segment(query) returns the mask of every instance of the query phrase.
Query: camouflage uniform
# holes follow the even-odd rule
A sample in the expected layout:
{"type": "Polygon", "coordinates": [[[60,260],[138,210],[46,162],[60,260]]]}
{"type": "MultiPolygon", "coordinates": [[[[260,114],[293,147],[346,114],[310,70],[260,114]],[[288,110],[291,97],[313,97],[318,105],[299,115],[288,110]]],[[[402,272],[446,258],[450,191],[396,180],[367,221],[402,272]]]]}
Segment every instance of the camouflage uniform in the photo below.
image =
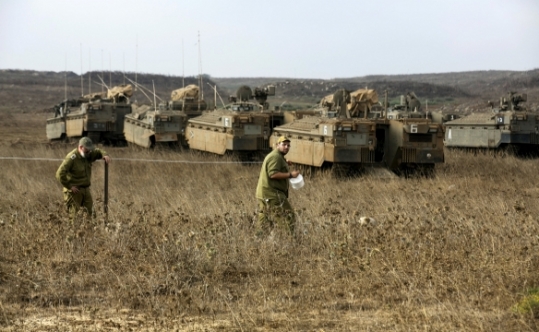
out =
{"type": "Polygon", "coordinates": [[[277,224],[286,228],[289,232],[293,233],[295,225],[295,216],[294,211],[288,200],[288,188],[289,184],[287,179],[271,179],[270,177],[276,173],[280,172],[289,173],[289,168],[284,156],[279,150],[276,149],[267,155],[263,162],[256,191],[256,196],[258,203],[259,214],[258,215],[258,225],[259,231],[267,232],[272,227],[277,224]]]}
{"type": "Polygon", "coordinates": [[[95,149],[87,154],[86,158],[82,157],[77,148],[68,153],[56,173],[56,177],[63,187],[63,195],[66,206],[72,221],[73,221],[78,210],[83,207],[89,215],[94,216],[93,205],[93,200],[90,192],[92,163],[97,160],[102,159],[106,154],[105,150],[95,149]],[[73,193],[71,189],[73,186],[79,189],[79,193],[73,193]]]}

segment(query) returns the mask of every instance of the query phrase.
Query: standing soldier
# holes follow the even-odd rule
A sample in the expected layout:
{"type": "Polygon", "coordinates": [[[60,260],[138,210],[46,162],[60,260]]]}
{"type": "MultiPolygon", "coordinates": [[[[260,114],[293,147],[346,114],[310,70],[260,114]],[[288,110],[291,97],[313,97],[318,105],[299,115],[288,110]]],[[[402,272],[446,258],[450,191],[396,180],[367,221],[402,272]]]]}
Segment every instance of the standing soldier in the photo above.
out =
{"type": "Polygon", "coordinates": [[[63,197],[72,222],[74,221],[76,215],[80,208],[84,208],[88,215],[94,216],[93,207],[93,201],[90,190],[91,180],[91,171],[92,163],[97,160],[102,159],[108,164],[111,160],[105,151],[95,148],[91,139],[83,136],[80,140],[77,148],[67,154],[64,160],[56,172],[56,177],[63,187],[63,197]]]}
{"type": "Polygon", "coordinates": [[[289,171],[289,164],[284,157],[289,151],[290,147],[290,140],[281,135],[277,142],[277,148],[266,156],[262,165],[256,191],[256,195],[259,210],[258,221],[259,231],[266,232],[277,223],[284,227],[292,234],[295,227],[295,218],[294,211],[288,200],[289,178],[295,178],[299,175],[299,171],[289,171]]]}

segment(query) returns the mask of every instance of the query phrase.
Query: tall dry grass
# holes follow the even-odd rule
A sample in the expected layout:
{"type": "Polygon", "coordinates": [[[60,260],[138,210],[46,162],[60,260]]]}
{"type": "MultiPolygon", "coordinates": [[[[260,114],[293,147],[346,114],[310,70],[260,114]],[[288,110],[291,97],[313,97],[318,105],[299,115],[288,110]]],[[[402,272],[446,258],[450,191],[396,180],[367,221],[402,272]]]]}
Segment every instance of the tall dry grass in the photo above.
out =
{"type": "MultiPolygon", "coordinates": [[[[518,315],[510,309],[528,289],[539,286],[539,205],[538,161],[449,151],[444,165],[438,166],[435,178],[382,179],[371,176],[336,180],[324,175],[308,180],[303,189],[291,192],[291,201],[298,214],[297,234],[293,238],[278,230],[266,238],[256,238],[253,222],[256,205],[254,194],[260,165],[214,164],[225,159],[163,150],[150,151],[128,148],[107,148],[114,159],[110,167],[110,195],[108,220],[103,213],[103,163],[95,163],[92,189],[99,217],[70,225],[61,200],[61,188],[53,176],[61,161],[1,160],[0,231],[0,328],[11,331],[47,329],[47,324],[59,329],[110,328],[160,330],[267,330],[474,331],[533,331],[539,327],[532,314],[518,315]],[[211,162],[202,164],[128,161],[120,158],[211,162]],[[360,223],[362,216],[374,217],[374,222],[360,223]]],[[[0,156],[40,157],[60,160],[73,146],[40,144],[26,145],[7,143],[0,146],[0,156]]]]}

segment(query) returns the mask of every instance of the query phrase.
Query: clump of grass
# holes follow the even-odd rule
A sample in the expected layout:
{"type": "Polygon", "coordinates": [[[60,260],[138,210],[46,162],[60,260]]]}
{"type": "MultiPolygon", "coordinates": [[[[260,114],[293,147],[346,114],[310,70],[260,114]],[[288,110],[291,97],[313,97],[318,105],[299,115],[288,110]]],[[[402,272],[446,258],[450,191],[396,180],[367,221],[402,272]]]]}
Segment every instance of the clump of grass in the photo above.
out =
{"type": "Polygon", "coordinates": [[[519,314],[533,314],[534,318],[539,318],[539,288],[534,288],[529,290],[528,290],[527,294],[516,304],[512,307],[512,311],[519,314]]]}
{"type": "Polygon", "coordinates": [[[293,238],[278,230],[264,239],[255,235],[256,201],[254,196],[260,165],[216,164],[219,159],[190,152],[106,147],[114,160],[109,169],[108,219],[102,209],[104,183],[102,162],[94,163],[92,189],[98,217],[70,224],[62,202],[61,189],[53,174],[72,144],[3,144],[0,140],[0,156],[44,157],[53,161],[2,160],[0,207],[0,316],[0,329],[13,325],[13,330],[29,330],[32,323],[40,330],[46,316],[50,325],[66,330],[79,319],[104,325],[112,320],[125,324],[137,317],[139,331],[158,321],[163,330],[297,330],[438,330],[477,330],[512,331],[537,330],[539,322],[528,315],[517,315],[508,310],[520,297],[520,290],[529,285],[539,285],[539,243],[538,168],[536,160],[448,152],[445,164],[436,166],[436,176],[386,179],[366,175],[356,178],[335,179],[323,173],[306,180],[305,188],[289,193],[298,217],[297,232],[293,238]],[[161,163],[156,160],[209,161],[201,164],[161,163]],[[376,223],[361,222],[362,215],[376,219],[376,223]],[[131,157],[152,162],[130,161],[131,157]]]}

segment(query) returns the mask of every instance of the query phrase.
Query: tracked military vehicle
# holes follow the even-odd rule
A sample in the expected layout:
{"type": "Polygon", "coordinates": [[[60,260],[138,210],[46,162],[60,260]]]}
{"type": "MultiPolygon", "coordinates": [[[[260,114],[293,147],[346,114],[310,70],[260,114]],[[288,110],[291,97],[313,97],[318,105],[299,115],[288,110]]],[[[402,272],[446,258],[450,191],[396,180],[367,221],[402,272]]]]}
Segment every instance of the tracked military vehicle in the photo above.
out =
{"type": "Polygon", "coordinates": [[[132,94],[132,90],[131,85],[123,85],[109,89],[106,96],[100,93],[96,93],[85,96],[76,105],[79,107],[67,107],[65,112],[61,111],[59,116],[47,120],[47,135],[49,139],[78,138],[85,136],[89,137],[95,142],[114,144],[123,143],[125,142],[123,131],[124,116],[132,112],[131,104],[129,100],[132,94]]]}
{"type": "Polygon", "coordinates": [[[429,114],[422,110],[420,101],[414,93],[409,93],[405,96],[401,96],[401,104],[395,106],[386,113],[389,120],[389,139],[386,153],[385,162],[390,169],[397,172],[405,172],[416,171],[430,173],[434,168],[436,164],[444,162],[444,129],[442,124],[434,122],[429,118],[429,114]]]}
{"type": "Polygon", "coordinates": [[[491,110],[486,112],[476,112],[469,115],[453,121],[446,122],[445,146],[451,148],[482,149],[503,150],[510,149],[519,154],[537,154],[539,150],[539,113],[530,111],[521,103],[527,102],[527,95],[514,92],[510,92],[507,96],[501,97],[497,108],[490,102],[491,110]]]}
{"type": "Polygon", "coordinates": [[[54,117],[48,118],[46,121],[46,133],[47,139],[52,140],[61,140],[66,138],[66,117],[72,110],[76,110],[80,108],[82,104],[89,101],[88,99],[82,97],[78,99],[67,99],[51,108],[54,112],[54,117]]]}
{"type": "Polygon", "coordinates": [[[190,149],[209,152],[220,155],[224,155],[228,152],[233,152],[243,159],[251,159],[260,152],[266,152],[270,149],[269,138],[273,128],[302,115],[291,112],[284,112],[278,109],[270,110],[266,97],[275,95],[275,86],[269,86],[252,90],[249,86],[242,86],[237,91],[235,96],[230,96],[228,105],[221,109],[206,112],[200,116],[189,119],[185,137],[190,149]],[[253,98],[257,102],[252,102],[253,98]]]}
{"type": "Polygon", "coordinates": [[[319,168],[325,166],[333,166],[333,172],[348,173],[365,165],[382,161],[383,151],[376,150],[385,142],[386,133],[377,130],[377,123],[372,119],[368,118],[369,111],[373,104],[378,103],[378,96],[374,90],[363,90],[355,93],[352,104],[350,91],[342,89],[330,95],[323,98],[318,106],[319,116],[307,116],[275,128],[270,143],[275,146],[278,137],[285,136],[290,139],[292,147],[286,157],[291,162],[305,166],[303,172],[309,172],[313,169],[308,166],[319,168]]]}
{"type": "Polygon", "coordinates": [[[144,106],[133,109],[133,113],[125,115],[124,124],[124,131],[125,139],[129,142],[147,148],[163,143],[187,146],[184,134],[188,119],[202,114],[207,107],[205,101],[200,98],[199,89],[197,85],[189,85],[184,88],[174,90],[171,95],[171,100],[166,103],[161,103],[158,107],[152,108],[148,106],[144,106]]]}
{"type": "MultiPolygon", "coordinates": [[[[325,97],[321,102],[320,107],[325,108],[321,116],[307,117],[275,128],[271,141],[273,145],[279,136],[283,135],[290,139],[293,147],[287,155],[288,160],[297,164],[319,168],[330,165],[335,174],[347,174],[368,167],[385,167],[397,172],[412,168],[433,168],[434,164],[443,161],[443,130],[440,125],[434,124],[427,118],[425,113],[418,110],[419,106],[417,98],[413,99],[411,95],[399,105],[388,112],[379,105],[376,90],[360,89],[351,93],[341,89],[331,97],[325,97]]],[[[312,168],[304,167],[309,172],[312,168]]]]}

